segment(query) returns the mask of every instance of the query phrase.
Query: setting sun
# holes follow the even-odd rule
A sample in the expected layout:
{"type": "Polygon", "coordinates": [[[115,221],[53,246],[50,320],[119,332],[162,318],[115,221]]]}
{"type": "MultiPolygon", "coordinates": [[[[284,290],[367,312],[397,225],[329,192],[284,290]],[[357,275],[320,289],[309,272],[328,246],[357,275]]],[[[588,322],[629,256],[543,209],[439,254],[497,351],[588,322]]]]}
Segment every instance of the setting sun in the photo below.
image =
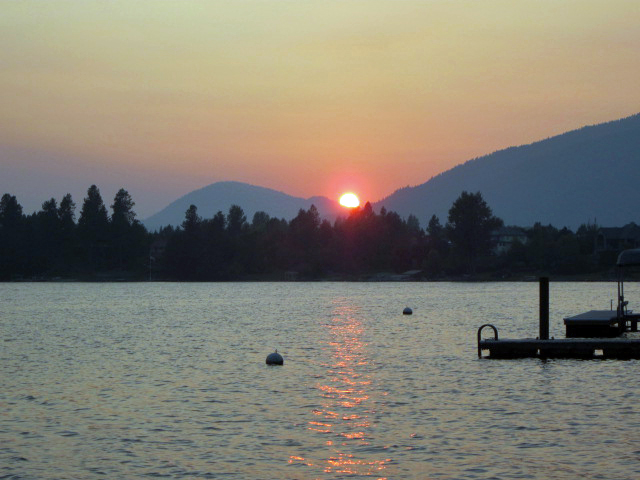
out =
{"type": "Polygon", "coordinates": [[[360,204],[358,197],[355,194],[351,193],[344,193],[340,198],[339,203],[343,206],[349,208],[354,208],[359,206],[360,204]]]}

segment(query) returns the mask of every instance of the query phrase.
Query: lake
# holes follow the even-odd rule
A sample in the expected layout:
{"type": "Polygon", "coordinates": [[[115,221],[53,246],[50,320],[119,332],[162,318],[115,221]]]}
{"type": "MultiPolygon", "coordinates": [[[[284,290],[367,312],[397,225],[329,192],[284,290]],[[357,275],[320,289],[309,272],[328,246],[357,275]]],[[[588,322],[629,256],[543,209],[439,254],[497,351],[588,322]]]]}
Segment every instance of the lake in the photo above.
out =
{"type": "MultiPolygon", "coordinates": [[[[536,337],[538,333],[538,283],[295,283],[0,283],[0,479],[170,478],[175,479],[326,479],[349,478],[400,479],[640,479],[640,421],[638,360],[499,360],[477,359],[476,329],[487,321],[497,326],[502,338],[536,337]],[[284,366],[266,366],[265,357],[276,349],[285,357],[284,366]],[[413,315],[401,315],[405,306],[413,308],[413,315]]],[[[564,337],[563,317],[594,309],[608,309],[616,294],[615,283],[553,283],[550,287],[551,336],[564,337]]],[[[625,291],[631,309],[640,303],[640,284],[628,283],[625,291]]]]}

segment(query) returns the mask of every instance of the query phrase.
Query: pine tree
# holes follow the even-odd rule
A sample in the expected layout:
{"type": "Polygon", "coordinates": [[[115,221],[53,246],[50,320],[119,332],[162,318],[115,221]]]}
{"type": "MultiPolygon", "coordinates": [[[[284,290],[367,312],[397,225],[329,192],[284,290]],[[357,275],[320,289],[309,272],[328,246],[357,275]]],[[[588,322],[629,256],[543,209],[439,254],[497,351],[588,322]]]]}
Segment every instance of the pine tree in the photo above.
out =
{"type": "Polygon", "coordinates": [[[81,211],[77,229],[80,245],[89,267],[95,270],[105,266],[108,246],[108,234],[109,222],[106,208],[103,201],[98,187],[92,185],[88,190],[81,211]]]}
{"type": "Polygon", "coordinates": [[[474,194],[464,191],[454,202],[449,212],[448,221],[446,228],[448,237],[457,253],[464,262],[467,270],[475,272],[477,259],[481,255],[489,253],[491,246],[491,232],[503,225],[502,220],[494,216],[490,208],[483,198],[480,192],[474,194]]]}

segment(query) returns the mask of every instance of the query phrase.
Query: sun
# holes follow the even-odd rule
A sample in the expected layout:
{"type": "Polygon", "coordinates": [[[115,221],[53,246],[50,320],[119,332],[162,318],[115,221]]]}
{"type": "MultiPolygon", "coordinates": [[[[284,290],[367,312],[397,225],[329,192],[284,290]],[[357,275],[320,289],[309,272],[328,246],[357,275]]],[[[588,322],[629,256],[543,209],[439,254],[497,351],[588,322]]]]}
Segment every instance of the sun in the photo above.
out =
{"type": "Polygon", "coordinates": [[[359,206],[360,204],[358,197],[355,194],[351,193],[344,193],[340,198],[339,203],[343,206],[349,208],[354,208],[359,206]]]}

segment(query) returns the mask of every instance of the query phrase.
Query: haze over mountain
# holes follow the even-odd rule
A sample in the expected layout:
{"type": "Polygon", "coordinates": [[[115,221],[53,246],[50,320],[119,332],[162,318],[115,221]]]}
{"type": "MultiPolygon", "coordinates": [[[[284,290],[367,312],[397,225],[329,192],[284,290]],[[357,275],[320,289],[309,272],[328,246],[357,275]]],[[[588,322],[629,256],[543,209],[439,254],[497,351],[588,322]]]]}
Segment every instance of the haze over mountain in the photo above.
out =
{"type": "MultiPolygon", "coordinates": [[[[471,192],[480,191],[495,215],[503,219],[506,225],[531,226],[536,222],[575,229],[582,223],[595,222],[601,226],[622,226],[633,221],[640,224],[640,113],[623,119],[579,129],[527,145],[508,148],[467,162],[442,173],[420,185],[402,188],[372,205],[377,212],[382,207],[406,217],[411,214],[416,215],[424,228],[434,213],[444,225],[451,205],[463,190],[471,192]]],[[[219,182],[187,194],[143,222],[151,231],[165,225],[180,225],[190,204],[195,204],[201,217],[210,218],[219,210],[226,213],[232,204],[241,205],[250,222],[255,211],[264,211],[273,217],[293,219],[301,208],[307,209],[314,203],[322,216],[331,220],[346,213],[337,203],[325,197],[298,198],[270,189],[237,182],[219,182]]]]}
{"type": "Polygon", "coordinates": [[[507,225],[531,226],[536,222],[575,229],[582,223],[595,222],[601,226],[622,226],[632,221],[640,224],[640,113],[626,118],[593,126],[586,127],[527,145],[510,148],[471,160],[432,178],[424,184],[403,188],[374,204],[376,210],[383,206],[404,216],[415,214],[424,227],[433,214],[438,216],[442,224],[446,224],[449,208],[463,190],[471,192],[480,191],[495,215],[503,219],[507,225]]]}
{"type": "Polygon", "coordinates": [[[333,221],[340,215],[344,215],[344,209],[336,202],[321,196],[312,197],[307,199],[296,197],[271,189],[233,181],[224,181],[215,183],[191,192],[176,200],[160,211],[143,221],[144,225],[151,231],[167,225],[179,226],[184,220],[186,211],[192,203],[198,208],[198,214],[204,218],[211,218],[220,210],[226,215],[233,204],[241,206],[250,223],[256,211],[264,211],[272,217],[290,219],[294,218],[300,209],[308,209],[312,204],[316,206],[321,216],[333,221]]]}

